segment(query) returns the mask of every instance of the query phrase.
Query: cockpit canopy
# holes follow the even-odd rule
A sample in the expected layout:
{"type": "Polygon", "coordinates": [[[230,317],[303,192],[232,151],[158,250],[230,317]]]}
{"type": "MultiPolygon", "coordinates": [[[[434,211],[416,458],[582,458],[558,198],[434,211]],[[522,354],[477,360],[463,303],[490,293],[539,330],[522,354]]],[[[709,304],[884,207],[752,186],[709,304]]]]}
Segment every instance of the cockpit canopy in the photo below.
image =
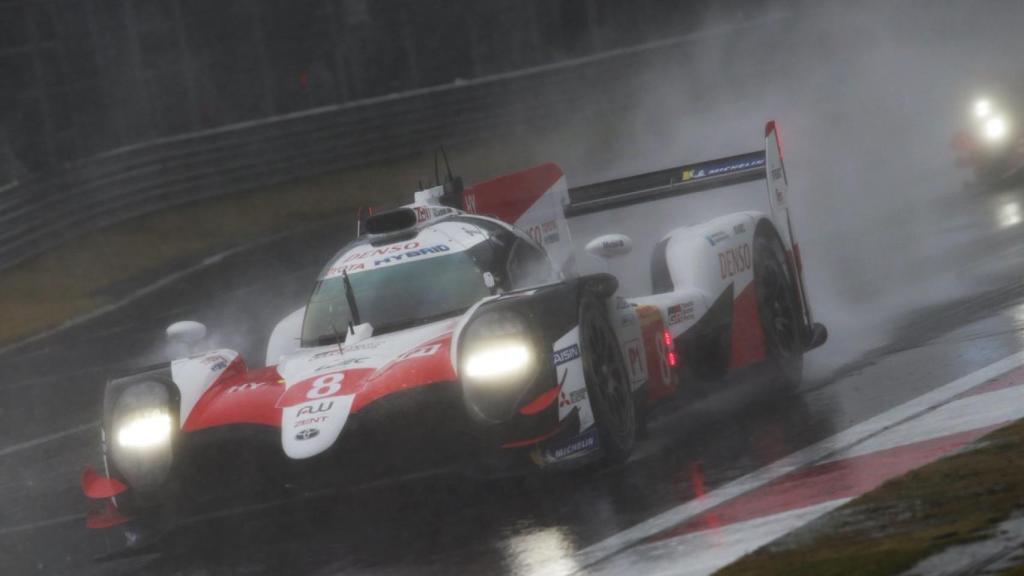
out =
{"type": "Polygon", "coordinates": [[[307,305],[302,334],[302,346],[324,345],[342,339],[354,317],[349,302],[354,302],[361,322],[371,323],[376,334],[398,330],[460,315],[481,299],[497,293],[550,283],[559,280],[558,274],[542,248],[527,235],[508,225],[483,217],[455,214],[419,227],[376,238],[372,235],[360,239],[343,249],[322,272],[307,305]],[[346,275],[351,289],[351,299],[346,291],[346,275]]]}

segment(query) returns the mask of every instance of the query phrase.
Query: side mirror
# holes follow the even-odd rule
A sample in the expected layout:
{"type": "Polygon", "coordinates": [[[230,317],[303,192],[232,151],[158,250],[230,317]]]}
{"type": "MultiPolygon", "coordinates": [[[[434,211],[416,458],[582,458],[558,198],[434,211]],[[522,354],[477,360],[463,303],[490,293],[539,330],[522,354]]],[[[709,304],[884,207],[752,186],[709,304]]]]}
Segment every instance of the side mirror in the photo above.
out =
{"type": "Polygon", "coordinates": [[[625,255],[631,252],[632,248],[632,241],[628,236],[621,234],[608,234],[597,237],[586,244],[585,249],[591,255],[607,259],[612,257],[625,255]]]}
{"type": "Polygon", "coordinates": [[[194,321],[179,321],[168,326],[166,330],[166,336],[169,342],[173,344],[181,344],[186,346],[190,349],[194,347],[206,337],[207,333],[207,328],[204,324],[194,321]]]}

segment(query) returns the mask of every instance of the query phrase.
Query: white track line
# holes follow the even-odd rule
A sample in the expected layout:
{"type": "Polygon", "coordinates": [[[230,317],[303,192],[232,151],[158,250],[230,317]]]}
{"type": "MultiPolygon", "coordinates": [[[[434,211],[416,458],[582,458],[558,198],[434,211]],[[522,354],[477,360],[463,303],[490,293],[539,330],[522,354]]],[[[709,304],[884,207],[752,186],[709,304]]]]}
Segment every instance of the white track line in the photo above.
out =
{"type": "Polygon", "coordinates": [[[967,431],[1008,424],[1020,418],[1024,412],[1024,385],[1021,385],[956,399],[935,409],[929,413],[887,432],[878,434],[848,450],[827,459],[826,461],[842,460],[967,431]]]}
{"type": "Polygon", "coordinates": [[[95,421],[90,423],[82,425],[62,431],[43,436],[21,443],[8,446],[0,450],[0,457],[4,457],[14,453],[66,437],[91,430],[98,429],[100,425],[100,421],[95,421]]]}
{"type": "MultiPolygon", "coordinates": [[[[195,264],[170,274],[145,286],[117,301],[71,319],[55,327],[10,344],[0,347],[0,356],[31,343],[63,331],[109,313],[197,272],[217,264],[229,257],[242,253],[303,232],[304,228],[292,228],[254,241],[236,246],[204,258],[195,264]]],[[[319,225],[325,226],[337,220],[331,217],[319,225]]]]}
{"type": "Polygon", "coordinates": [[[253,244],[244,244],[205,258],[197,264],[170,274],[140,289],[117,301],[71,319],[55,327],[36,334],[32,336],[5,346],[0,347],[0,356],[28,344],[45,338],[109,313],[152,293],[187,276],[220,262],[228,257],[253,247],[253,244]]]}
{"type": "Polygon", "coordinates": [[[989,365],[878,415],[837,434],[794,453],[708,493],[704,496],[675,507],[593,545],[579,551],[574,556],[574,564],[583,570],[607,559],[622,551],[683,522],[717,505],[762,486],[790,472],[829,457],[839,450],[848,449],[882,432],[950,402],[962,393],[1024,364],[1024,351],[989,365]]]}
{"type": "Polygon", "coordinates": [[[85,520],[86,516],[83,514],[75,514],[31,523],[13,527],[0,529],[0,536],[4,536],[20,532],[61,524],[85,520]]]}

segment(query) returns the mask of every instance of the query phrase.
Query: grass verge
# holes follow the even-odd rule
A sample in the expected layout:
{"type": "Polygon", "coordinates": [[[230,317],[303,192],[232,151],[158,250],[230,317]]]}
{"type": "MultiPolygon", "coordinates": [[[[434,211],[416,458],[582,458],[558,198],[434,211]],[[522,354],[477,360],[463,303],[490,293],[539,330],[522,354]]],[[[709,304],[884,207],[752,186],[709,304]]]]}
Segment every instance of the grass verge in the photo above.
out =
{"type": "Polygon", "coordinates": [[[897,574],[912,567],[919,561],[948,547],[986,537],[993,527],[1009,517],[1012,512],[1024,506],[1024,421],[1019,421],[986,436],[973,445],[973,449],[936,461],[906,475],[892,480],[804,527],[743,558],[718,573],[725,575],[812,575],[819,576],[847,574],[882,575],[897,574]]]}

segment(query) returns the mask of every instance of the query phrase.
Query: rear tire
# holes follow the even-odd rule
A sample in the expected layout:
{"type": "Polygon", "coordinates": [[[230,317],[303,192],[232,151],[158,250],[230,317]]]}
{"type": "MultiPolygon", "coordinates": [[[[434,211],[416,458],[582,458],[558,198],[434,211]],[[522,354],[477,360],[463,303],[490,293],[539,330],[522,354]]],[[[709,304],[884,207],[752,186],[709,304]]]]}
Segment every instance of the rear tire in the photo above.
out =
{"type": "Polygon", "coordinates": [[[605,307],[601,301],[591,296],[583,296],[579,308],[581,352],[586,387],[606,461],[611,464],[624,463],[629,457],[636,439],[638,425],[636,404],[617,337],[608,319],[605,307]]]}
{"type": "Polygon", "coordinates": [[[777,373],[778,378],[787,385],[798,385],[802,380],[803,357],[803,339],[804,329],[801,311],[794,280],[783,245],[774,231],[766,227],[759,227],[754,239],[754,277],[759,313],[765,338],[767,356],[777,373]]]}

